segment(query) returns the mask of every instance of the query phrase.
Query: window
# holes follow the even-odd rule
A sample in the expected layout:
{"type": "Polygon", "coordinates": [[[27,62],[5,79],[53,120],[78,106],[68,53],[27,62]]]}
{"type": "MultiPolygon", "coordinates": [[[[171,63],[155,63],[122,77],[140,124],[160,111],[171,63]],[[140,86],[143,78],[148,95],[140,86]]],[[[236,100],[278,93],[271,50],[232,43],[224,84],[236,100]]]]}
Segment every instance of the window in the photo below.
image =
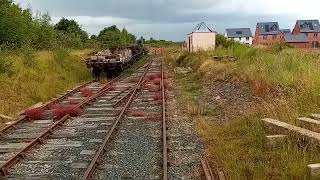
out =
{"type": "Polygon", "coordinates": [[[308,38],[308,33],[306,33],[305,34],[308,38]]]}
{"type": "Polygon", "coordinates": [[[314,37],[318,37],[318,33],[316,33],[315,32],[314,37]]]}
{"type": "Polygon", "coordinates": [[[239,38],[240,42],[242,39],[240,36],[239,38]]]}
{"type": "Polygon", "coordinates": [[[263,40],[267,40],[267,35],[263,35],[263,40]]]}
{"type": "Polygon", "coordinates": [[[249,41],[251,39],[248,37],[246,37],[246,41],[249,41]]]}
{"type": "Polygon", "coordinates": [[[277,37],[277,35],[273,35],[273,39],[276,39],[277,37]]]}

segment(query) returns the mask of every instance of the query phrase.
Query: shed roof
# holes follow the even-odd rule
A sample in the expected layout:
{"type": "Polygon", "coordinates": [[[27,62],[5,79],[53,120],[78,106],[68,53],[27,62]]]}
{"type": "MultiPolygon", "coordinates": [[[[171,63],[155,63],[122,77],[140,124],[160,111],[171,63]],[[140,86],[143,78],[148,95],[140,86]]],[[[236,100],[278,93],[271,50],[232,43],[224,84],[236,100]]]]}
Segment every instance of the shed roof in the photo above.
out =
{"type": "Polygon", "coordinates": [[[284,37],[286,42],[291,43],[299,43],[308,42],[308,37],[304,34],[293,35],[291,34],[285,34],[284,37]]]}
{"type": "Polygon", "coordinates": [[[297,20],[297,23],[301,30],[299,30],[303,33],[314,32],[320,32],[320,27],[319,20],[297,20]]]}
{"type": "Polygon", "coordinates": [[[194,33],[195,32],[215,32],[213,31],[203,22],[200,23],[196,26],[192,32],[194,33]]]}
{"type": "Polygon", "coordinates": [[[277,34],[281,31],[279,31],[279,26],[278,22],[259,22],[261,23],[257,23],[257,29],[261,35],[262,34],[266,35],[273,34],[271,35],[276,34],[277,34]]]}
{"type": "Polygon", "coordinates": [[[227,37],[237,38],[238,37],[252,37],[252,33],[250,28],[228,28],[227,30],[226,28],[226,33],[227,37]]]}

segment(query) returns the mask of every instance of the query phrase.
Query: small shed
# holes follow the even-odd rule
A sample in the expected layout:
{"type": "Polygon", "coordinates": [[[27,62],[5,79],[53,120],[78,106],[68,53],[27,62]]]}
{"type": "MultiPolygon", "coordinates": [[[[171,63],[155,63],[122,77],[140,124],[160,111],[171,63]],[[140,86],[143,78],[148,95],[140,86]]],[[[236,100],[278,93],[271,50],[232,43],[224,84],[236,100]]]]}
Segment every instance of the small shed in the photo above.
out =
{"type": "Polygon", "coordinates": [[[207,50],[214,50],[215,48],[216,32],[212,31],[203,21],[202,23],[198,24],[191,33],[187,35],[187,46],[188,52],[194,52],[202,50],[206,51],[207,50]]]}

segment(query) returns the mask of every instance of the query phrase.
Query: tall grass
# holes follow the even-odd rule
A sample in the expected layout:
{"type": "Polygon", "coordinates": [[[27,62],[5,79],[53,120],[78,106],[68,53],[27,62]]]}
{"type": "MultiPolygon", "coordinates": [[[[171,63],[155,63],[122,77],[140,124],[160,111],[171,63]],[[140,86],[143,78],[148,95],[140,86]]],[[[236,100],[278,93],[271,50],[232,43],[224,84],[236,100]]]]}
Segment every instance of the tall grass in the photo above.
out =
{"type": "MultiPolygon", "coordinates": [[[[261,122],[261,118],[270,117],[293,123],[297,117],[309,115],[311,113],[320,113],[320,52],[311,52],[283,47],[257,49],[244,46],[235,43],[228,47],[218,48],[214,51],[208,52],[201,52],[188,54],[184,52],[173,53],[173,51],[167,54],[166,61],[173,67],[191,67],[193,71],[182,76],[176,75],[176,80],[181,84],[178,88],[178,99],[187,111],[188,115],[196,122],[198,131],[206,140],[211,158],[223,167],[230,179],[304,179],[307,171],[306,165],[320,162],[320,150],[317,144],[305,144],[295,138],[291,138],[288,142],[274,148],[268,148],[265,135],[276,132],[269,131],[261,122]],[[193,107],[200,107],[205,103],[193,94],[199,94],[207,85],[216,80],[231,81],[242,81],[249,85],[253,95],[260,98],[256,108],[240,116],[222,123],[218,121],[214,121],[216,112],[210,113],[202,113],[211,110],[207,107],[196,110],[193,107]],[[212,56],[224,56],[223,55],[236,56],[237,62],[219,62],[214,60],[212,56]],[[195,83],[198,88],[194,89],[195,83]]],[[[220,111],[214,107],[212,111],[220,111]]]]}
{"type": "Polygon", "coordinates": [[[66,50],[60,51],[46,51],[36,52],[29,50],[26,52],[0,54],[0,61],[4,61],[6,65],[1,65],[0,69],[2,69],[0,75],[0,114],[4,114],[13,116],[18,112],[27,107],[38,102],[43,102],[47,101],[56,95],[65,91],[68,89],[73,87],[77,84],[81,83],[90,79],[90,75],[86,68],[85,64],[83,60],[85,58],[85,54],[90,52],[90,50],[84,50],[85,53],[79,53],[70,52],[66,50]],[[8,75],[9,71],[11,75],[8,75]]]}

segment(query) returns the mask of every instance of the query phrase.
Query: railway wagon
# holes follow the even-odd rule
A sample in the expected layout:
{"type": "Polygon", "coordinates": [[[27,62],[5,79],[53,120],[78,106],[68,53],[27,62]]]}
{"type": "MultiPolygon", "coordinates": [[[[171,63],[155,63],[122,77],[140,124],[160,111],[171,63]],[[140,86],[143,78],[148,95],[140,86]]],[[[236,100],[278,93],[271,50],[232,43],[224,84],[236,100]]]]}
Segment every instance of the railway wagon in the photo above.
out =
{"type": "Polygon", "coordinates": [[[99,77],[103,75],[108,77],[111,76],[117,75],[130,65],[130,64],[139,59],[146,53],[146,51],[142,46],[138,45],[134,45],[126,48],[119,48],[111,50],[109,49],[104,50],[97,53],[86,60],[87,67],[89,68],[94,77],[99,77]]]}

